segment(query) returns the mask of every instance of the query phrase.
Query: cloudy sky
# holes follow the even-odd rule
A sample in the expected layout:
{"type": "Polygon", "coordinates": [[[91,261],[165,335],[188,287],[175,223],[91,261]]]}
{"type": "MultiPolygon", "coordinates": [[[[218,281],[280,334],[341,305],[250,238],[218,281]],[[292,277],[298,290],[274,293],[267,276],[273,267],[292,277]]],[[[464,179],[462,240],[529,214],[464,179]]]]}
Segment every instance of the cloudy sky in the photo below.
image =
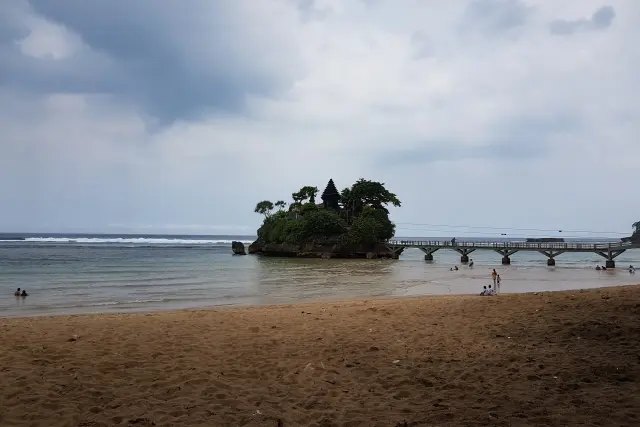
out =
{"type": "Polygon", "coordinates": [[[0,231],[43,231],[252,234],[261,219],[252,210],[259,199],[286,199],[303,184],[323,188],[331,177],[341,189],[361,177],[385,182],[404,204],[392,212],[401,235],[557,234],[522,229],[581,231],[592,237],[599,232],[627,232],[640,215],[638,184],[640,155],[640,47],[640,2],[634,0],[93,0],[0,0],[0,231]]]}

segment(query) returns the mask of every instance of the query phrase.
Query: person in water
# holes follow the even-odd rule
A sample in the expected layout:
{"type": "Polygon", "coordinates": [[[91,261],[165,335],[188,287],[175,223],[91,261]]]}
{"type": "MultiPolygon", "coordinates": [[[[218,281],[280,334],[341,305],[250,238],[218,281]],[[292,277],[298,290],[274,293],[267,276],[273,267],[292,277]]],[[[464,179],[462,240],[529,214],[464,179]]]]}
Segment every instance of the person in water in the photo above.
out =
{"type": "Polygon", "coordinates": [[[493,269],[492,274],[491,274],[494,286],[495,287],[497,279],[497,273],[495,269],[493,269]]]}
{"type": "Polygon", "coordinates": [[[26,290],[23,289],[20,295],[22,297],[27,297],[28,295],[26,291],[26,290]]]}
{"type": "Polygon", "coordinates": [[[595,269],[596,271],[600,271],[601,269],[601,268],[598,264],[595,269]]]}
{"type": "Polygon", "coordinates": [[[16,288],[18,289],[14,292],[14,296],[18,297],[18,295],[19,297],[21,293],[21,289],[20,288],[16,288]]]}

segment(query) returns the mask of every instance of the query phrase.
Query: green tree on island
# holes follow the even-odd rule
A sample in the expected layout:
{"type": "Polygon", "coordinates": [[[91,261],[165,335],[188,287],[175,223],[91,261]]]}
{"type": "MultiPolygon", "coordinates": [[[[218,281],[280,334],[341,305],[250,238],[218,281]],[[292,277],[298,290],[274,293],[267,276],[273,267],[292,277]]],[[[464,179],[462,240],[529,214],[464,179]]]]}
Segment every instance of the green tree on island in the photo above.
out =
{"type": "Polygon", "coordinates": [[[331,179],[322,195],[322,204],[315,204],[315,198],[319,191],[317,187],[305,186],[291,195],[293,200],[287,211],[285,201],[279,201],[274,204],[269,201],[261,201],[256,205],[255,212],[265,216],[263,223],[258,230],[258,241],[264,244],[275,243],[286,243],[296,245],[311,243],[363,244],[370,245],[390,239],[395,234],[395,226],[389,218],[388,204],[398,207],[402,204],[397,196],[386,189],[383,183],[362,179],[339,193],[331,179]],[[279,209],[274,213],[273,208],[279,209]]]}
{"type": "Polygon", "coordinates": [[[257,204],[254,210],[255,213],[263,214],[266,218],[270,217],[271,213],[274,208],[274,204],[269,201],[265,200],[258,203],[257,204]]]}

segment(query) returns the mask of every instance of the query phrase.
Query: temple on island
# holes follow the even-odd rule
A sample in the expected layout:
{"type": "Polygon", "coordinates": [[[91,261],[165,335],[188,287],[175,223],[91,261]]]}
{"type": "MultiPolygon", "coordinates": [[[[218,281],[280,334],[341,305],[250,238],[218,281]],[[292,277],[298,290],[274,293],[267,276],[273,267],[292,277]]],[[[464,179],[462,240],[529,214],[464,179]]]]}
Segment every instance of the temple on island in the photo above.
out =
{"type": "Polygon", "coordinates": [[[331,209],[339,211],[340,209],[339,203],[341,198],[340,194],[335,185],[332,179],[330,179],[324,191],[321,196],[323,203],[323,207],[326,209],[331,209]]]}

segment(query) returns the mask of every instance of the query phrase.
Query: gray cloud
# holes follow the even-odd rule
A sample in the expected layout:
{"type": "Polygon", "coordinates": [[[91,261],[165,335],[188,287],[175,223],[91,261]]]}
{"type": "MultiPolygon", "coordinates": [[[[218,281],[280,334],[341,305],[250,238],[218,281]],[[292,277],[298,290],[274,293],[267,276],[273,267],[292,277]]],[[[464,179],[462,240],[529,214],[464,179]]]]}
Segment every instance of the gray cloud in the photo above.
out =
{"type": "Polygon", "coordinates": [[[329,16],[332,12],[332,9],[328,7],[320,7],[316,4],[316,0],[297,0],[297,6],[302,18],[305,20],[322,20],[329,16]]]}
{"type": "Polygon", "coordinates": [[[376,167],[390,167],[414,164],[426,165],[434,162],[447,161],[458,161],[468,159],[486,159],[504,161],[541,159],[551,155],[553,136],[570,133],[580,129],[582,123],[578,117],[567,115],[541,117],[535,116],[516,117],[506,122],[496,124],[491,131],[491,137],[481,139],[474,144],[466,146],[457,141],[424,141],[424,148],[418,148],[406,150],[398,150],[375,160],[376,167]]]}
{"type": "Polygon", "coordinates": [[[611,26],[616,15],[613,6],[602,6],[593,13],[590,19],[566,20],[555,20],[549,24],[549,28],[552,34],[559,35],[569,35],[578,32],[603,30],[608,28],[611,26]]]}
{"type": "Polygon", "coordinates": [[[519,0],[472,0],[468,5],[464,13],[463,22],[465,28],[473,28],[490,34],[500,33],[521,27],[526,23],[529,16],[530,8],[519,0]]]}
{"type": "MultiPolygon", "coordinates": [[[[400,224],[425,222],[425,212],[437,202],[448,209],[430,209],[429,223],[549,228],[609,229],[620,224],[626,231],[640,205],[631,195],[637,178],[639,119],[636,78],[640,64],[633,45],[639,34],[633,19],[616,21],[617,29],[585,51],[583,39],[568,36],[561,44],[545,25],[558,16],[556,3],[506,0],[479,1],[365,0],[342,2],[335,0],[91,0],[0,0],[0,179],[0,198],[3,202],[0,231],[70,230],[99,231],[180,232],[209,233],[230,229],[255,231],[261,217],[253,213],[256,200],[285,198],[303,184],[323,186],[331,176],[341,189],[361,176],[387,183],[404,203],[393,215],[400,224]],[[541,205],[556,205],[552,215],[539,215],[541,205]],[[315,11],[333,5],[331,13],[315,15],[315,11]],[[623,205],[629,209],[612,211],[609,207],[623,205]],[[504,204],[518,209],[495,209],[504,204]]],[[[613,15],[605,9],[589,20],[591,29],[608,27],[613,15]]],[[[636,0],[620,0],[615,7],[620,16],[637,10],[636,0]]],[[[582,0],[566,0],[562,9],[581,10],[582,0]]]]}
{"type": "Polygon", "coordinates": [[[417,31],[412,34],[411,39],[411,44],[414,50],[414,59],[421,59],[430,57],[435,54],[435,49],[432,43],[426,35],[419,31],[417,31]]]}
{"type": "Polygon", "coordinates": [[[15,2],[8,2],[0,7],[0,46],[22,38],[27,36],[29,32],[28,28],[24,24],[21,18],[27,9],[26,4],[17,1],[15,2]]]}
{"type": "MultiPolygon", "coordinates": [[[[29,0],[34,12],[55,23],[59,23],[80,36],[89,49],[72,58],[58,61],[27,58],[13,51],[3,61],[7,80],[13,85],[44,92],[99,92],[127,98],[137,103],[142,110],[166,123],[183,118],[197,117],[207,111],[240,112],[248,95],[271,96],[287,88],[295,71],[291,69],[278,70],[267,63],[274,60],[269,50],[261,53],[242,45],[254,41],[241,30],[241,22],[234,22],[232,1],[211,1],[190,0],[183,2],[163,2],[140,0],[134,3],[124,0],[98,0],[90,2],[29,0]]],[[[14,31],[9,35],[13,43],[25,33],[23,27],[21,32],[14,31]]]]}
{"type": "Polygon", "coordinates": [[[486,145],[463,148],[459,143],[451,144],[451,141],[425,141],[425,149],[399,150],[387,155],[382,159],[378,159],[375,165],[379,167],[393,168],[396,166],[405,167],[409,165],[427,165],[436,162],[457,161],[473,159],[493,159],[503,161],[510,161],[514,160],[540,158],[544,156],[544,151],[538,148],[524,144],[519,144],[523,141],[513,141],[509,143],[496,142],[486,145]]]}

